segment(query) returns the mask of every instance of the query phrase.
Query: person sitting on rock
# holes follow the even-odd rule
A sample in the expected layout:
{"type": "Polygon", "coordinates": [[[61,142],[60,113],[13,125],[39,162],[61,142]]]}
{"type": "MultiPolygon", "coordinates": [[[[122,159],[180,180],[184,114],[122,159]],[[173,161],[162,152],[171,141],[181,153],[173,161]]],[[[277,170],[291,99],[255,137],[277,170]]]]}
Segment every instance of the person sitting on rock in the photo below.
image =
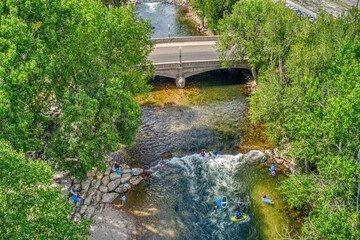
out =
{"type": "Polygon", "coordinates": [[[119,169],[120,168],[120,164],[117,162],[115,162],[113,166],[114,166],[115,170],[119,169]]]}
{"type": "Polygon", "coordinates": [[[75,187],[73,187],[72,190],[72,194],[78,197],[80,197],[82,193],[81,192],[79,189],[75,189],[75,187]]]}
{"type": "Polygon", "coordinates": [[[125,184],[124,182],[124,187],[128,189],[126,190],[130,190],[131,189],[131,185],[130,184],[126,182],[125,184]]]}

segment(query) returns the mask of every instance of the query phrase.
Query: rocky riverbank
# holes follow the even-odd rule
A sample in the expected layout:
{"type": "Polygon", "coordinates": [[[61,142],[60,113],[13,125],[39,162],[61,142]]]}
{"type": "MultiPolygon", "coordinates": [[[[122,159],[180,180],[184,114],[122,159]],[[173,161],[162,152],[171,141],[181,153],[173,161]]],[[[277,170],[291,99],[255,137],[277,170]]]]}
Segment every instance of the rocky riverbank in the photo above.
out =
{"type": "Polygon", "coordinates": [[[121,173],[117,173],[113,164],[121,158],[114,153],[109,156],[105,157],[107,168],[103,173],[95,169],[87,174],[87,179],[83,181],[80,181],[63,173],[58,173],[54,175],[55,184],[62,186],[62,194],[69,196],[69,203],[74,205],[74,209],[70,217],[76,224],[83,216],[88,219],[92,219],[94,215],[100,213],[111,203],[122,194],[124,194],[134,186],[138,185],[147,175],[142,168],[132,168],[123,162],[121,165],[121,173]],[[79,197],[79,201],[74,200],[73,196],[77,196],[79,197]]]}

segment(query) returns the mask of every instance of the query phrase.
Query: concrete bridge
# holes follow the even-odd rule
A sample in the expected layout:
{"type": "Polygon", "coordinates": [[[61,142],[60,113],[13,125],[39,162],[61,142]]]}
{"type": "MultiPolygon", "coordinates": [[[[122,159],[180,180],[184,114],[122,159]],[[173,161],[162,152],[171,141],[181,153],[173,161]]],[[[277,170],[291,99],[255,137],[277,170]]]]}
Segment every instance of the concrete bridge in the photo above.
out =
{"type": "MultiPolygon", "coordinates": [[[[197,37],[186,37],[172,38],[154,39],[155,43],[155,47],[149,58],[153,63],[155,67],[155,76],[163,76],[175,79],[176,86],[180,88],[184,87],[186,78],[197,74],[213,70],[222,69],[223,68],[219,59],[219,55],[215,49],[215,45],[218,38],[217,36],[201,36],[197,37]]],[[[231,67],[236,68],[250,69],[246,61],[242,62],[231,67]]]]}

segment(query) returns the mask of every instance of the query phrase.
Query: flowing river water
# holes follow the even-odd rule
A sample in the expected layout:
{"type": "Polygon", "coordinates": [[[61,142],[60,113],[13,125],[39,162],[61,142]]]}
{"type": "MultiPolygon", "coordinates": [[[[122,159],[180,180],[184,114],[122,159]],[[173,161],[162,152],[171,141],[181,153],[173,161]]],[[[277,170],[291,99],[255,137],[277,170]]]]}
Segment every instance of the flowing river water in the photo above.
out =
{"type": "MultiPolygon", "coordinates": [[[[261,152],[253,151],[246,154],[239,154],[238,144],[243,141],[249,121],[246,116],[248,105],[248,80],[249,72],[242,70],[230,71],[224,70],[205,73],[187,79],[187,86],[183,89],[176,89],[174,80],[163,78],[152,81],[154,88],[150,94],[139,98],[143,108],[143,123],[138,132],[135,145],[130,151],[130,161],[147,165],[152,174],[149,180],[127,193],[128,204],[121,209],[134,219],[137,230],[130,238],[134,239],[280,239],[297,233],[296,213],[289,210],[283,202],[277,189],[279,182],[285,176],[271,177],[267,167],[260,164],[261,152]],[[235,210],[235,202],[239,196],[245,202],[243,211],[250,217],[250,221],[243,223],[234,223],[229,221],[235,210]],[[215,209],[215,200],[225,194],[229,201],[229,209],[215,209]],[[217,149],[220,155],[203,157],[199,154],[202,149],[217,149]],[[263,205],[260,196],[264,192],[274,201],[274,205],[263,205]],[[166,152],[172,153],[173,157],[162,161],[162,154],[166,152]]],[[[153,37],[168,37],[167,25],[171,24],[172,36],[193,35],[194,31],[177,18],[178,6],[152,1],[144,1],[136,8],[143,19],[151,19],[154,29],[153,37]]]]}

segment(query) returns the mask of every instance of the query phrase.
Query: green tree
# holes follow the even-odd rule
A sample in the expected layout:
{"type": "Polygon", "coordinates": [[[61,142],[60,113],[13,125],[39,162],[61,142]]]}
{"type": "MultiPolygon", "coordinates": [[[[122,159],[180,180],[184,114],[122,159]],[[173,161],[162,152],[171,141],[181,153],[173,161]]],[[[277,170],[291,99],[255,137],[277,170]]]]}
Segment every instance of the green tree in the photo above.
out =
{"type": "Polygon", "coordinates": [[[73,224],[68,218],[72,207],[67,202],[67,197],[62,194],[60,188],[53,185],[52,176],[53,172],[49,166],[43,161],[25,161],[22,153],[15,152],[8,143],[0,139],[0,222],[1,220],[0,233],[1,239],[85,239],[88,234],[89,221],[82,220],[77,224],[73,224]]]}
{"type": "Polygon", "coordinates": [[[360,216],[358,208],[358,184],[360,180],[359,164],[355,163],[360,144],[360,99],[359,71],[360,53],[360,19],[358,10],[350,10],[346,15],[336,18],[321,12],[314,23],[309,22],[306,18],[298,17],[281,3],[272,3],[268,1],[250,0],[239,2],[235,7],[232,15],[224,18],[221,22],[222,37],[219,46],[224,61],[248,59],[250,66],[258,70],[258,85],[250,99],[250,119],[255,123],[265,123],[267,134],[271,140],[275,140],[290,158],[294,158],[300,166],[304,166],[305,173],[291,177],[282,183],[281,190],[290,206],[309,211],[309,217],[303,225],[303,237],[314,239],[359,239],[360,216]]]}
{"type": "Polygon", "coordinates": [[[49,1],[37,0],[15,4],[16,0],[7,0],[0,5],[1,12],[0,59],[0,78],[3,83],[0,87],[1,96],[0,100],[1,138],[9,140],[14,148],[25,151],[37,150],[57,168],[67,170],[72,173],[84,176],[86,172],[94,167],[102,167],[102,155],[118,149],[119,143],[130,144],[134,141],[136,130],[140,124],[141,109],[134,99],[137,94],[149,91],[148,78],[152,71],[147,57],[152,48],[150,23],[137,19],[134,7],[106,8],[100,1],[83,0],[49,1]]]}

